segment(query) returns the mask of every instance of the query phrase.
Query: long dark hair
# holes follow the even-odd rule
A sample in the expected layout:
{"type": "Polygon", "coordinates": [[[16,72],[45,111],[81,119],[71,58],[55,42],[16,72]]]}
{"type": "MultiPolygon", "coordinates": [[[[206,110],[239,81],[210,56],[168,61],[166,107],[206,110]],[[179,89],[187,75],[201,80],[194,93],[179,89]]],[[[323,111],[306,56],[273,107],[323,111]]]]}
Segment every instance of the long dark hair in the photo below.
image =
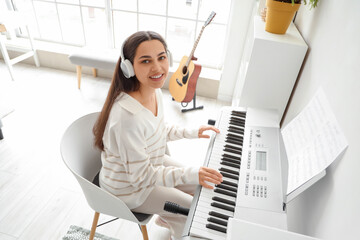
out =
{"type": "MultiPolygon", "coordinates": [[[[140,86],[140,83],[136,77],[134,76],[128,79],[124,75],[120,67],[121,57],[119,57],[108,93],[107,97],[101,112],[93,128],[93,133],[95,137],[94,144],[96,147],[103,151],[104,149],[103,141],[102,140],[111,109],[117,97],[123,92],[127,93],[139,90],[140,86]]],[[[163,45],[167,52],[167,45],[164,39],[158,33],[150,31],[140,31],[135,33],[128,37],[124,44],[122,49],[124,57],[130,61],[133,65],[134,58],[138,47],[142,42],[146,41],[155,40],[159,40],[163,45]]]]}

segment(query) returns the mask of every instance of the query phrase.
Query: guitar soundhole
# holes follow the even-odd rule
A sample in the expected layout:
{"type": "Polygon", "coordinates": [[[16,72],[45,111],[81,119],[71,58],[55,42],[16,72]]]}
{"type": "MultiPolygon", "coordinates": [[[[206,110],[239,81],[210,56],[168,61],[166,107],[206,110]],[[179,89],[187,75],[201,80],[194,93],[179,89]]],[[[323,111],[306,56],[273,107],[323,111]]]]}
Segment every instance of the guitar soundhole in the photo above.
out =
{"type": "Polygon", "coordinates": [[[186,75],[187,69],[187,68],[188,67],[184,66],[182,71],[184,75],[185,73],[186,75]]]}

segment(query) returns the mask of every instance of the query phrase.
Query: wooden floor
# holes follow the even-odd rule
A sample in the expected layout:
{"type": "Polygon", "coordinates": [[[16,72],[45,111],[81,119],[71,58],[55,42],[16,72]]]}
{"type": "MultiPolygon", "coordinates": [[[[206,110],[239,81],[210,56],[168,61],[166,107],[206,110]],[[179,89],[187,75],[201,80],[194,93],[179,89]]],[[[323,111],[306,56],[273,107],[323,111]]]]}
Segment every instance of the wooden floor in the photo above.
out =
{"type": "MultiPolygon", "coordinates": [[[[0,240],[43,240],[62,239],[71,224],[90,229],[93,216],[93,212],[87,204],[85,199],[77,182],[63,163],[60,155],[59,144],[63,133],[68,125],[81,116],[91,112],[100,111],[110,84],[110,79],[94,78],[89,75],[83,75],[82,89],[78,91],[75,73],[33,66],[19,63],[14,66],[16,81],[12,81],[3,60],[0,63],[0,102],[14,111],[2,119],[4,139],[0,141],[0,240]]],[[[204,105],[204,109],[192,112],[182,113],[180,104],[172,101],[168,91],[163,89],[166,120],[180,125],[195,126],[206,124],[209,118],[216,119],[221,107],[230,103],[222,102],[202,97],[197,98],[198,105],[204,105]]],[[[204,160],[209,140],[203,139],[174,141],[169,145],[172,156],[189,165],[201,165],[204,160]]],[[[123,240],[141,239],[141,234],[137,225],[128,221],[118,220],[98,228],[97,232],[123,240]]],[[[169,239],[167,230],[159,227],[151,221],[148,225],[149,239],[169,239]]],[[[99,223],[112,218],[100,215],[99,223]]]]}

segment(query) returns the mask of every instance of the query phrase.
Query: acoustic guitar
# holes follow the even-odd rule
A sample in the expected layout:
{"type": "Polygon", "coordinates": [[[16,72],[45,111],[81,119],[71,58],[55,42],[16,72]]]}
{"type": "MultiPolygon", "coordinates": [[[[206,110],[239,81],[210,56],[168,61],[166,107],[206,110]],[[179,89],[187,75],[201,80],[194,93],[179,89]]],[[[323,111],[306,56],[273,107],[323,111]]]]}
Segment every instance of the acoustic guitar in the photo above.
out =
{"type": "Polygon", "coordinates": [[[201,71],[201,65],[195,64],[193,62],[194,53],[203,32],[206,26],[212,21],[216,14],[215,12],[212,12],[203,26],[189,56],[184,56],[181,61],[177,70],[171,77],[169,81],[169,90],[174,100],[178,102],[190,102],[193,98],[195,93],[197,80],[201,71]]]}

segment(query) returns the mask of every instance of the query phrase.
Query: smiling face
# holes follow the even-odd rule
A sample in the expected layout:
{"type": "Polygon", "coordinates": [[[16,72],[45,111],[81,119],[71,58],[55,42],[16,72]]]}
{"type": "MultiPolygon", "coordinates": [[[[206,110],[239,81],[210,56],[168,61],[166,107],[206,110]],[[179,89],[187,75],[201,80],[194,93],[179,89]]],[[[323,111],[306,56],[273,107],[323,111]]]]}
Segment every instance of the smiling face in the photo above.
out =
{"type": "Polygon", "coordinates": [[[144,88],[148,89],[150,88],[154,89],[162,87],[165,81],[168,74],[169,66],[168,58],[163,44],[158,40],[143,41],[137,48],[133,63],[135,74],[140,83],[140,88],[144,89],[144,88]]]}

